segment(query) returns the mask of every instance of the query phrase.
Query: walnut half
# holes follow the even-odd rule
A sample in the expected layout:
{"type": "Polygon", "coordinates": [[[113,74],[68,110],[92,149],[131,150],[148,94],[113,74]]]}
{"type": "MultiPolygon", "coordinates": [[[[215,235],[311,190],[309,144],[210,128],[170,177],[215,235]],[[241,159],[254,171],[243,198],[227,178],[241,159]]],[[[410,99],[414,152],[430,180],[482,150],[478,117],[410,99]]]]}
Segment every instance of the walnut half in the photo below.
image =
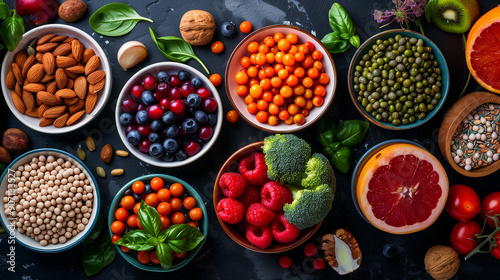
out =
{"type": "Polygon", "coordinates": [[[348,231],[344,229],[337,229],[334,234],[327,234],[322,237],[322,249],[326,256],[325,258],[330,266],[339,274],[342,275],[350,273],[357,269],[360,265],[361,261],[361,252],[358,243],[352,234],[348,231]]]}
{"type": "Polygon", "coordinates": [[[187,42],[192,45],[196,46],[200,46],[208,44],[213,38],[216,27],[215,21],[212,15],[206,11],[200,10],[191,10],[186,12],[181,19],[179,27],[182,38],[187,42]]]}

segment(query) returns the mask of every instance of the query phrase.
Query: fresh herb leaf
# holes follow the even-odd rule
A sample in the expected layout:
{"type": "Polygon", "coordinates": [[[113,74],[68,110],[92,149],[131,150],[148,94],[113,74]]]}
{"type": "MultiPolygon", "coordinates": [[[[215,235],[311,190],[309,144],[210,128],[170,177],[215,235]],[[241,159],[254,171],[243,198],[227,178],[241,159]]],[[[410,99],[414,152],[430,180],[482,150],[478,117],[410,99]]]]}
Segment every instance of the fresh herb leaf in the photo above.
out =
{"type": "Polygon", "coordinates": [[[102,7],[92,14],[89,20],[89,23],[93,30],[102,35],[109,36],[121,36],[130,32],[139,21],[144,21],[153,22],[151,19],[140,16],[131,6],[121,3],[111,3],[102,7]]]}
{"type": "Polygon", "coordinates": [[[352,149],[348,147],[341,147],[338,149],[332,154],[331,159],[332,165],[344,174],[348,172],[350,168],[352,162],[353,154],[352,149]]]}
{"type": "Polygon", "coordinates": [[[190,59],[194,59],[199,62],[208,74],[211,74],[207,68],[204,64],[195,54],[190,44],[189,44],[181,38],[173,36],[157,37],[152,28],[150,26],[149,30],[152,38],[155,43],[160,51],[164,54],[166,58],[172,61],[179,62],[185,62],[190,59]]]}
{"type": "Polygon", "coordinates": [[[1,36],[7,48],[11,52],[15,50],[21,40],[25,30],[24,27],[24,23],[22,17],[18,15],[14,12],[12,16],[5,19],[2,24],[0,28],[1,36]]]}
{"type": "Polygon", "coordinates": [[[164,243],[160,243],[156,248],[157,257],[160,262],[160,265],[165,269],[169,269],[172,265],[172,257],[173,253],[171,248],[166,244],[164,243]]]}
{"type": "Polygon", "coordinates": [[[89,244],[96,240],[97,238],[100,234],[103,227],[104,222],[102,217],[100,214],[97,219],[96,223],[91,233],[83,240],[82,245],[84,246],[89,244]]]}
{"type": "Polygon", "coordinates": [[[4,47],[1,43],[0,46],[0,50],[4,49],[4,47]]]}
{"type": "Polygon", "coordinates": [[[338,141],[340,141],[343,146],[351,147],[357,145],[361,143],[369,127],[369,123],[365,121],[357,120],[349,120],[340,123],[337,127],[337,137],[338,141]]]}
{"type": "Polygon", "coordinates": [[[144,200],[142,200],[140,206],[139,212],[138,213],[138,217],[141,225],[146,233],[153,237],[157,237],[161,231],[162,225],[159,213],[156,209],[146,204],[144,200]]]}
{"type": "Polygon", "coordinates": [[[10,17],[11,13],[11,11],[7,4],[2,2],[0,4],[0,19],[4,20],[9,17],[10,17]]]}
{"type": "Polygon", "coordinates": [[[94,275],[100,271],[114,260],[116,254],[116,250],[114,247],[110,237],[107,231],[101,231],[97,239],[96,239],[91,243],[83,246],[82,264],[85,272],[87,276],[94,275]]]}
{"type": "Polygon", "coordinates": [[[324,147],[326,147],[333,143],[336,139],[336,130],[334,122],[330,119],[325,116],[319,120],[318,124],[316,127],[316,137],[319,143],[324,147]]]}
{"type": "Polygon", "coordinates": [[[355,48],[359,48],[360,44],[360,39],[358,35],[355,35],[349,38],[349,43],[350,41],[351,45],[355,47],[355,48]]]}
{"type": "Polygon", "coordinates": [[[355,35],[356,28],[351,18],[346,10],[338,3],[334,3],[329,11],[329,22],[330,26],[333,31],[341,33],[345,33],[349,35],[349,37],[355,35]]]}
{"type": "Polygon", "coordinates": [[[193,227],[186,224],[181,224],[177,225],[173,225],[166,229],[166,243],[172,250],[179,253],[191,250],[195,248],[199,243],[203,241],[205,237],[198,229],[193,227]]]}
{"type": "Polygon", "coordinates": [[[425,6],[424,9],[424,13],[427,23],[429,23],[429,25],[432,21],[432,16],[431,16],[435,9],[437,5],[437,0],[429,0],[425,6]]]}
{"type": "Polygon", "coordinates": [[[340,53],[346,51],[349,47],[349,41],[345,39],[341,38],[340,33],[338,32],[331,32],[324,36],[321,40],[322,43],[325,47],[330,53],[340,53]]]}
{"type": "Polygon", "coordinates": [[[151,238],[144,230],[141,230],[137,229],[139,230],[134,230],[129,232],[126,234],[120,239],[115,242],[115,246],[116,245],[124,246],[130,249],[137,250],[141,249],[144,250],[150,250],[154,248],[154,246],[150,246],[150,245],[145,246],[147,241],[151,238]],[[149,249],[144,249],[147,248],[149,249]]]}

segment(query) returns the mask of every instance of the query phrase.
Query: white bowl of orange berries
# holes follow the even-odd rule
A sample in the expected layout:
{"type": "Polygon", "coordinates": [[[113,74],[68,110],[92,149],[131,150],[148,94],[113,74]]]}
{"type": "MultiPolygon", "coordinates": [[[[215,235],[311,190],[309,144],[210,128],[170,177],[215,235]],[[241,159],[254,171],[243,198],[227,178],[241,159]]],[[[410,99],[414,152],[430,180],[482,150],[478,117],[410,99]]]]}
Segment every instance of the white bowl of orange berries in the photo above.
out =
{"type": "Polygon", "coordinates": [[[187,264],[194,258],[205,242],[208,231],[208,219],[204,201],[194,188],[184,181],[178,178],[163,174],[151,174],[136,178],[127,183],[115,196],[109,209],[108,225],[112,241],[121,255],[131,264],[140,269],[157,272],[167,272],[179,269],[187,264]],[[172,236],[184,240],[186,244],[181,244],[177,242],[175,246],[171,246],[169,241],[172,236]]]}
{"type": "Polygon", "coordinates": [[[273,133],[289,133],[301,130],[311,125],[325,113],[333,101],[337,84],[337,74],[333,60],[329,53],[317,38],[308,32],[298,27],[286,25],[272,25],[256,30],[243,39],[232,52],[225,72],[226,92],[232,105],[242,118],[254,127],[273,133]]]}

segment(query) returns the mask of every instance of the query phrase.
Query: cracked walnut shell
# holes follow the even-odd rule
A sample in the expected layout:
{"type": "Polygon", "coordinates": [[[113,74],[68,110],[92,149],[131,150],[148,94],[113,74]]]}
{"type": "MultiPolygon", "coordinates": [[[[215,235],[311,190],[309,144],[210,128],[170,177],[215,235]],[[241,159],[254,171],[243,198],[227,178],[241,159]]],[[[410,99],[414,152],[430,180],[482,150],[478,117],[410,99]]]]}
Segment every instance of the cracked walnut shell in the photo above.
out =
{"type": "Polygon", "coordinates": [[[342,275],[350,273],[357,269],[360,265],[361,261],[361,252],[358,243],[352,234],[348,231],[344,229],[337,229],[334,234],[327,234],[322,237],[322,249],[326,256],[325,258],[328,263],[338,274],[342,275]]]}
{"type": "Polygon", "coordinates": [[[184,14],[180,21],[179,27],[182,38],[188,43],[195,46],[200,46],[208,44],[213,38],[216,27],[215,21],[212,15],[206,11],[200,10],[190,10],[184,14]]]}

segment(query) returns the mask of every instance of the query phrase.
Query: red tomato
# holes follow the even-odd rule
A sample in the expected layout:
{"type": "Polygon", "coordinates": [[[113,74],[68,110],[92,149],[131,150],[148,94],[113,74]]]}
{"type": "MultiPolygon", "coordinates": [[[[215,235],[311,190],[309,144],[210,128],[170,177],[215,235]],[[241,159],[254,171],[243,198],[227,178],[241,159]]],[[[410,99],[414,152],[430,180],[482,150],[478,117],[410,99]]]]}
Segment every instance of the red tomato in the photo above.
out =
{"type": "Polygon", "coordinates": [[[463,255],[466,255],[472,251],[479,244],[475,238],[475,234],[479,234],[482,230],[481,226],[473,220],[470,220],[465,222],[458,222],[453,229],[451,233],[450,239],[452,247],[459,253],[463,255]]]}
{"type": "Polygon", "coordinates": [[[492,237],[494,237],[497,243],[497,246],[492,247],[491,252],[490,252],[492,256],[496,258],[496,259],[500,259],[500,232],[498,232],[492,237]]]}
{"type": "Polygon", "coordinates": [[[453,218],[460,221],[467,221],[475,217],[480,212],[481,208],[481,203],[479,197],[475,191],[471,188],[467,186],[463,185],[454,185],[450,187],[447,202],[445,208],[449,215],[453,218]]]}
{"type": "Polygon", "coordinates": [[[482,200],[481,211],[481,216],[483,220],[486,219],[486,223],[490,226],[494,228],[495,226],[494,220],[490,218],[486,218],[486,214],[490,215],[488,216],[492,216],[495,214],[500,214],[500,192],[495,192],[488,195],[482,200]]]}

